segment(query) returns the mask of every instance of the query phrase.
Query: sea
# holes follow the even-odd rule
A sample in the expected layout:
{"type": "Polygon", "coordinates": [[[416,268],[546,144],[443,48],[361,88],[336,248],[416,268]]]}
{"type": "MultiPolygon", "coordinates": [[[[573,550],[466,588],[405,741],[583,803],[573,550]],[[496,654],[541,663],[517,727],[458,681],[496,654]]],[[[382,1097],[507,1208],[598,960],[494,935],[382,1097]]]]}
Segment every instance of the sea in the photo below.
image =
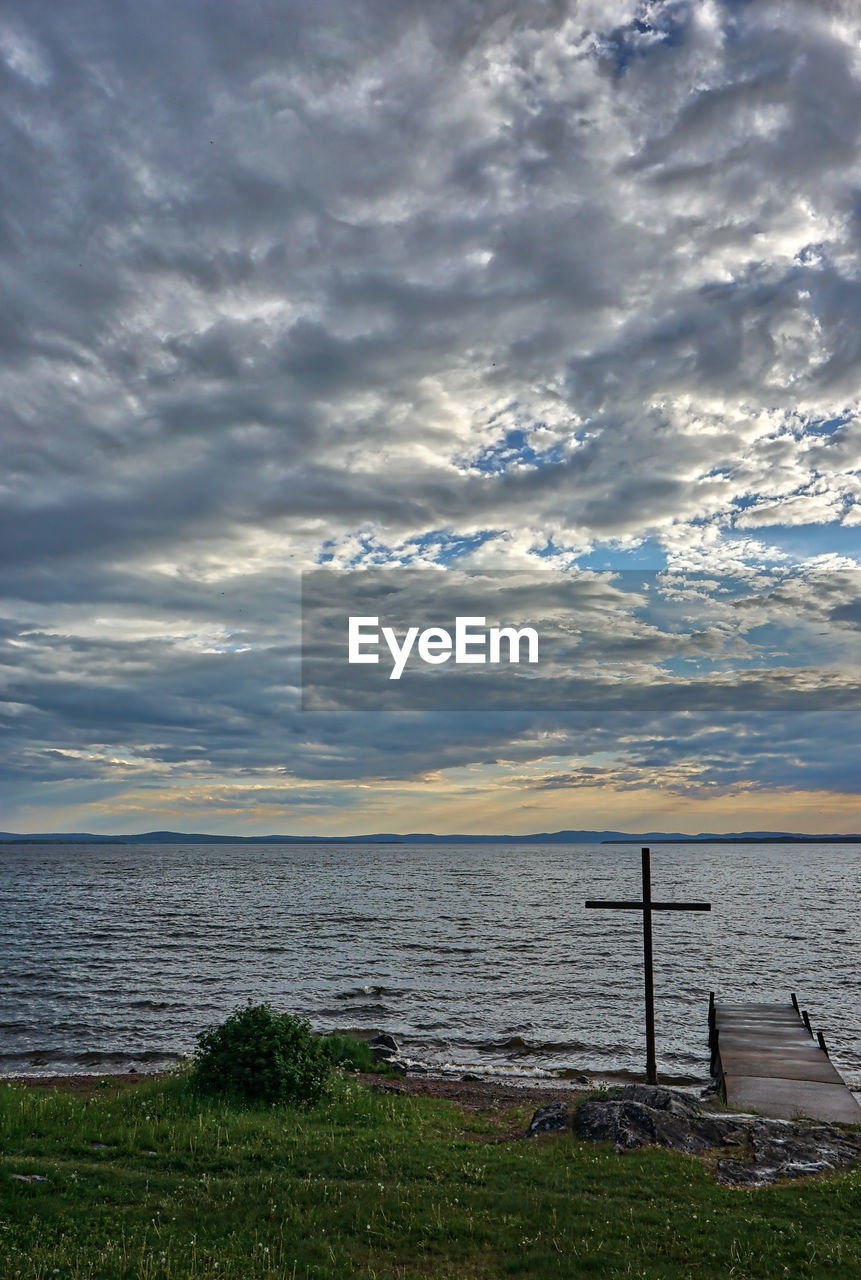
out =
{"type": "MultiPolygon", "coordinates": [[[[539,1080],[641,1077],[645,1058],[642,919],[640,912],[585,909],[585,899],[640,899],[640,849],[635,845],[161,844],[19,844],[0,845],[0,1075],[149,1072],[179,1063],[194,1050],[198,1034],[249,1000],[305,1016],[316,1031],[390,1032],[406,1057],[437,1072],[539,1080]]],[[[707,998],[787,1002],[794,991],[851,1088],[861,1091],[861,1001],[859,992],[861,844],[680,844],[652,845],[653,898],[710,901],[710,913],[665,912],[654,915],[655,1002],[659,1073],[664,1081],[691,1085],[708,1081],[707,998]]]]}

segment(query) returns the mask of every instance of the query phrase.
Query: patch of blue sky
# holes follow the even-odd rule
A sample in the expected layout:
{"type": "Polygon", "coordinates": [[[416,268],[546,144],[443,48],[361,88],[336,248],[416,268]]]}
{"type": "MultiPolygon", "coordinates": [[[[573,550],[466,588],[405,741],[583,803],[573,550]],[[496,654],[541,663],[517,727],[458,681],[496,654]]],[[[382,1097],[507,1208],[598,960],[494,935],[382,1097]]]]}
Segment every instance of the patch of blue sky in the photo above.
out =
{"type": "Polygon", "coordinates": [[[349,569],[376,567],[384,567],[388,565],[400,563],[400,557],[388,547],[375,542],[369,535],[361,534],[356,536],[360,547],[343,567],[349,569]]]}
{"type": "Polygon", "coordinates": [[[655,539],[647,538],[635,546],[623,546],[610,543],[592,548],[590,552],[577,557],[577,568],[599,571],[624,571],[628,570],[647,571],[658,571],[667,567],[667,555],[665,550],[655,539]]]}
{"type": "Polygon", "coordinates": [[[613,57],[615,74],[622,76],[634,59],[647,56],[656,48],[667,49],[681,46],[684,42],[692,17],[690,0],[659,0],[641,5],[640,15],[631,22],[608,33],[602,41],[602,52],[613,57]]]}
{"type": "Polygon", "coordinates": [[[773,550],[798,562],[814,557],[831,553],[854,558],[861,563],[861,526],[832,521],[827,523],[793,526],[775,525],[759,528],[747,528],[726,534],[727,541],[740,540],[762,544],[765,560],[769,560],[768,551],[773,550]]]}
{"type": "Polygon", "coordinates": [[[526,428],[511,428],[503,438],[489,446],[469,462],[470,466],[486,474],[502,474],[513,466],[539,467],[552,464],[557,464],[563,460],[564,454],[562,442],[558,443],[545,450],[536,449],[530,442],[530,433],[526,428]]]}
{"type": "Polygon", "coordinates": [[[432,558],[436,563],[449,566],[462,557],[474,551],[496,535],[494,530],[483,530],[470,534],[456,534],[444,529],[435,529],[411,540],[409,548],[414,548],[406,559],[407,564],[419,559],[432,558]]]}
{"type": "Polygon", "coordinates": [[[752,493],[735,498],[733,504],[733,510],[738,511],[743,511],[755,505],[759,500],[758,494],[752,493]]]}
{"type": "Polygon", "coordinates": [[[633,617],[644,619],[667,635],[686,635],[709,628],[710,602],[720,601],[722,605],[734,598],[745,598],[750,592],[750,584],[743,579],[732,575],[707,573],[701,570],[670,569],[652,571],[646,570],[617,572],[613,580],[615,586],[621,591],[639,596],[631,611],[633,617]]]}
{"type": "MultiPolygon", "coordinates": [[[[359,549],[342,568],[349,569],[396,566],[405,567],[429,560],[443,566],[450,566],[496,536],[496,530],[489,529],[467,534],[458,534],[446,529],[434,529],[410,539],[406,544],[393,547],[380,542],[368,534],[356,534],[359,549]]],[[[330,564],[334,559],[339,545],[336,539],[330,539],[323,542],[315,560],[318,565],[330,564]]]]}
{"type": "MultiPolygon", "coordinates": [[[[368,536],[358,535],[359,548],[347,563],[342,567],[346,569],[352,568],[387,565],[400,562],[400,557],[386,547],[373,542],[368,536]]],[[[328,539],[322,543],[316,558],[317,565],[330,564],[334,559],[339,544],[337,539],[328,539]]]]}
{"type": "Polygon", "coordinates": [[[851,412],[847,411],[842,414],[828,419],[808,419],[804,424],[805,434],[832,435],[854,417],[851,412]]]}
{"type": "MultiPolygon", "coordinates": [[[[816,267],[830,258],[829,247],[827,241],[819,241],[806,244],[796,253],[794,260],[800,267],[816,267]]],[[[796,278],[797,272],[791,273],[792,278],[796,278]]]]}
{"type": "Polygon", "coordinates": [[[754,649],[754,655],[749,664],[756,666],[776,666],[790,668],[824,667],[830,665],[839,665],[844,655],[846,637],[836,628],[832,629],[830,623],[824,622],[815,626],[770,621],[752,628],[744,634],[744,641],[754,649]]]}
{"type": "MultiPolygon", "coordinates": [[[[359,536],[360,548],[343,568],[353,568],[363,564],[387,563],[389,558],[388,554],[372,544],[365,536],[359,536]]],[[[330,539],[323,542],[316,558],[316,564],[323,565],[331,563],[334,559],[339,544],[336,539],[330,539]]]]}
{"type": "MultiPolygon", "coordinates": [[[[663,660],[661,666],[669,675],[688,676],[697,673],[724,673],[738,671],[768,670],[774,668],[804,668],[825,660],[827,649],[825,645],[811,646],[811,637],[807,629],[800,630],[789,625],[769,622],[752,627],[743,633],[744,650],[734,647],[726,652],[709,652],[673,655],[663,660]]],[[[676,632],[677,628],[664,625],[661,629],[666,633],[676,632]]],[[[685,630],[696,630],[689,622],[685,630]]]]}
{"type": "Polygon", "coordinates": [[[570,567],[580,567],[577,563],[577,556],[566,548],[558,546],[552,538],[548,538],[544,544],[539,547],[533,546],[530,550],[531,554],[543,559],[548,558],[556,558],[568,556],[570,567]]]}

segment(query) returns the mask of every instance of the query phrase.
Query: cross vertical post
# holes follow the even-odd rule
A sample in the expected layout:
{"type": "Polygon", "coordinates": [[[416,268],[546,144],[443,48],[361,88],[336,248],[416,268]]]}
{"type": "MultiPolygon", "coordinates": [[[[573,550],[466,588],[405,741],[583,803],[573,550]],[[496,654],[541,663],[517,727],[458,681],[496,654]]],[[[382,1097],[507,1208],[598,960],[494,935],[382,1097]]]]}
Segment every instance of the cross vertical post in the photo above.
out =
{"type": "Polygon", "coordinates": [[[657,910],[678,911],[711,911],[711,903],[656,902],[651,897],[650,849],[644,846],[641,850],[642,860],[642,901],[587,900],[584,905],[589,908],[636,910],[642,911],[643,925],[646,1040],[646,1077],[649,1084],[658,1083],[655,1038],[653,953],[652,948],[652,912],[657,910]]]}
{"type": "Polygon", "coordinates": [[[652,943],[652,909],[650,863],[650,848],[641,848],[642,862],[643,935],[644,947],[645,1009],[646,1037],[646,1068],[647,1084],[657,1084],[657,1073],[655,1031],[653,956],[652,943]]]}

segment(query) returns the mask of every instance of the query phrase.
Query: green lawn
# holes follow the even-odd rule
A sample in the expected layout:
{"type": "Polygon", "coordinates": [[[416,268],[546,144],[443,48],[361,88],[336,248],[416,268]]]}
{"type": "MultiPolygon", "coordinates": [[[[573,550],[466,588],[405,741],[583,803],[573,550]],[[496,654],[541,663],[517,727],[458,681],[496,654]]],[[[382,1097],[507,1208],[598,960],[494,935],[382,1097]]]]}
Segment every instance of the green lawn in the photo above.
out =
{"type": "Polygon", "coordinates": [[[623,1155],[567,1137],[532,1140],[504,1138],[515,1122],[524,1128],[531,1112],[467,1114],[450,1102],[371,1092],[359,1079],[338,1076],[329,1099],[309,1110],[251,1110],[193,1099],[180,1078],[152,1081],[127,1089],[106,1086],[91,1097],[0,1084],[0,1277],[51,1279],[56,1276],[140,1280],[187,1277],[251,1280],[261,1277],[449,1277],[564,1276],[690,1278],[851,1277],[861,1276],[861,1173],[749,1192],[719,1187],[696,1159],[657,1150],[623,1155]],[[48,1183],[14,1182],[12,1174],[43,1174],[48,1183]]]}

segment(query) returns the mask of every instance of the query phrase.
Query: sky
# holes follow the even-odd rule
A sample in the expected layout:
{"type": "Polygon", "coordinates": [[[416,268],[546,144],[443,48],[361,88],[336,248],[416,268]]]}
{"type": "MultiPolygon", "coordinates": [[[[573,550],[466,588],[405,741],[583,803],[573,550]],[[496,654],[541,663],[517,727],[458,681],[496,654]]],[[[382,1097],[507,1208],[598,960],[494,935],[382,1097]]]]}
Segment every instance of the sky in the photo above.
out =
{"type": "Polygon", "coordinates": [[[752,0],[349,0],[186,0],[7,0],[0,18],[0,141],[5,179],[0,211],[0,487],[0,828],[9,832],[203,830],[222,833],[523,832],[561,829],[859,831],[861,216],[861,13],[855,3],[752,0]],[[299,659],[301,574],[414,569],[440,580],[513,571],[547,587],[539,611],[552,617],[555,583],[578,580],[601,594],[601,618],[575,628],[579,683],[527,707],[301,707],[299,659]],[[657,575],[665,605],[680,590],[689,606],[669,620],[619,588],[631,572],[657,575]],[[712,655],[686,696],[690,652],[712,655]],[[615,647],[622,632],[637,645],[621,662],[615,647]]]}

